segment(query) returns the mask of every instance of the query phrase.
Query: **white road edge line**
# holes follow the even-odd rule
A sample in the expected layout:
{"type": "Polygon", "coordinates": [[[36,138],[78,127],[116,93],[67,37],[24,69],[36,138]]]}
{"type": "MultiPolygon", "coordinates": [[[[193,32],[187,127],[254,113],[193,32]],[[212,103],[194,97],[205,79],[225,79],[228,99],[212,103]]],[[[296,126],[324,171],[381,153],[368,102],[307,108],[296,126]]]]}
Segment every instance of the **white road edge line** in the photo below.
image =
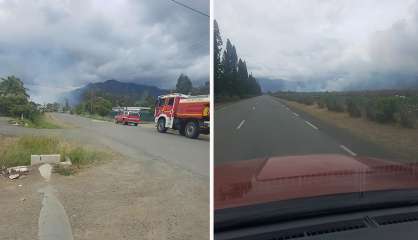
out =
{"type": "Polygon", "coordinates": [[[293,113],[297,118],[299,115],[297,113],[293,112],[293,113]]]}
{"type": "Polygon", "coordinates": [[[317,127],[308,121],[305,120],[305,122],[313,128],[317,130],[318,130],[318,127],[317,127]]]}
{"type": "Polygon", "coordinates": [[[357,156],[358,155],[343,145],[340,145],[340,149],[341,148],[353,156],[357,156]]]}
{"type": "Polygon", "coordinates": [[[236,129],[239,130],[245,122],[245,120],[242,120],[239,125],[238,125],[236,129]]]}

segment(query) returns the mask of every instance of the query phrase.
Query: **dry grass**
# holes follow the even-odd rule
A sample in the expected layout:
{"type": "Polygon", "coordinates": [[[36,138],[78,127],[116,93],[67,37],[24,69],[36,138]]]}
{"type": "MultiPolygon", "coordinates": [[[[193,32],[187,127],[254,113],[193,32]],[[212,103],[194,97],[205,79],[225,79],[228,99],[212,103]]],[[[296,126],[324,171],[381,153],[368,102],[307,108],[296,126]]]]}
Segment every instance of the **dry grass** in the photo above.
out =
{"type": "Polygon", "coordinates": [[[101,161],[110,159],[112,153],[108,151],[99,150],[86,146],[81,146],[76,143],[64,141],[60,139],[52,137],[36,136],[8,137],[0,136],[0,167],[9,167],[23,165],[30,165],[30,156],[33,154],[52,154],[59,153],[61,156],[61,161],[65,161],[67,156],[71,159],[73,164],[70,168],[68,172],[64,172],[64,176],[69,172],[73,173],[80,168],[87,167],[101,161]]]}
{"type": "Polygon", "coordinates": [[[381,124],[361,118],[352,118],[346,113],[339,113],[326,110],[325,108],[321,109],[315,105],[309,106],[294,102],[286,101],[288,105],[294,108],[305,112],[323,121],[331,124],[339,128],[346,129],[355,135],[359,137],[370,141],[392,151],[402,158],[413,160],[418,160],[418,129],[411,129],[403,128],[394,124],[381,124]]]}

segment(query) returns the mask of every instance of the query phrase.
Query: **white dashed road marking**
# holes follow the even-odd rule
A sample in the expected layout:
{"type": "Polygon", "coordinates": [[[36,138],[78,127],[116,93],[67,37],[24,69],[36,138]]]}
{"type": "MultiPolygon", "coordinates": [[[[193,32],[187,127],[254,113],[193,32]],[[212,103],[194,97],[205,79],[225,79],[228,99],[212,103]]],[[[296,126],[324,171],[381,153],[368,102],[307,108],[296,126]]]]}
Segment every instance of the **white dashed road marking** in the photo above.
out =
{"type": "Polygon", "coordinates": [[[340,147],[351,155],[353,156],[357,156],[358,155],[343,145],[340,145],[340,147]]]}
{"type": "Polygon", "coordinates": [[[317,127],[308,121],[305,120],[305,122],[313,128],[317,130],[318,130],[318,127],[317,127]]]}
{"type": "Polygon", "coordinates": [[[293,113],[297,118],[299,115],[297,113],[293,112],[293,113]]]}
{"type": "Polygon", "coordinates": [[[239,125],[238,125],[236,129],[239,130],[245,122],[245,120],[242,120],[239,125]]]}

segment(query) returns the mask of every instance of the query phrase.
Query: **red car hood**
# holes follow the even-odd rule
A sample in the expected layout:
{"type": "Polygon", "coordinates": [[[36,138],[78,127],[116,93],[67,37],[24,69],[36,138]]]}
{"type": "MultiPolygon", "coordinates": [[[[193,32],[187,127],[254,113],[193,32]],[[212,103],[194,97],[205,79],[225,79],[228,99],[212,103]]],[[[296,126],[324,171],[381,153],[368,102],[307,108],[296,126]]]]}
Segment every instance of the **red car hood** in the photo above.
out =
{"type": "Polygon", "coordinates": [[[415,164],[398,163],[372,158],[362,158],[333,154],[326,154],[322,155],[313,155],[278,157],[234,162],[215,166],[215,209],[229,208],[290,199],[366,191],[391,190],[410,188],[418,188],[418,169],[415,164]]]}

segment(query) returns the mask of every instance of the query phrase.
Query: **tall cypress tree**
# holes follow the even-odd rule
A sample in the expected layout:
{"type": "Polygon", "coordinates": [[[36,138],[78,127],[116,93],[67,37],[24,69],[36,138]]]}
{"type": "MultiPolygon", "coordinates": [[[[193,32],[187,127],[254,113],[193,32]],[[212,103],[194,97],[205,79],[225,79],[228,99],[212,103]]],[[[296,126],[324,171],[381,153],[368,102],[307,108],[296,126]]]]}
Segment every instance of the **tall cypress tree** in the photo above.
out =
{"type": "Polygon", "coordinates": [[[221,54],[223,42],[221,36],[218,24],[216,20],[214,20],[214,38],[213,43],[214,61],[213,65],[214,69],[214,85],[215,95],[221,95],[224,90],[224,86],[222,78],[223,72],[223,67],[221,61],[221,54]]]}
{"type": "Polygon", "coordinates": [[[222,60],[223,72],[223,80],[225,87],[225,92],[230,96],[234,96],[238,95],[237,86],[237,62],[238,62],[236,50],[234,46],[232,44],[228,38],[227,40],[226,48],[224,51],[222,60]]]}
{"type": "Polygon", "coordinates": [[[245,61],[244,61],[240,58],[238,62],[238,84],[239,96],[243,97],[244,96],[249,94],[248,89],[249,91],[248,78],[248,73],[245,61]]]}
{"type": "Polygon", "coordinates": [[[222,41],[218,24],[215,20],[214,25],[214,72],[215,94],[217,96],[235,96],[244,97],[254,95],[261,95],[261,88],[259,84],[252,74],[248,75],[246,63],[243,59],[239,59],[235,47],[228,38],[222,56],[222,61],[221,59],[222,41]]]}

